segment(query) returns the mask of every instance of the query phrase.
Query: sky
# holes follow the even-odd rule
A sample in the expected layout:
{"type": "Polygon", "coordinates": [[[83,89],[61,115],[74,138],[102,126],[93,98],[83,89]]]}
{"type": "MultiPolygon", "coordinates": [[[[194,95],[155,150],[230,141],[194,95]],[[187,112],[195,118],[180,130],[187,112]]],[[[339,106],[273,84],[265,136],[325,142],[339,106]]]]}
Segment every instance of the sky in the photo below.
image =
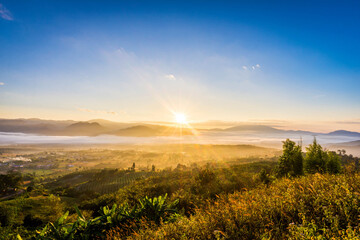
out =
{"type": "Polygon", "coordinates": [[[0,0],[0,118],[33,118],[86,120],[100,118],[116,121],[173,121],[175,112],[182,112],[193,122],[215,120],[221,121],[270,123],[274,125],[302,128],[343,129],[360,131],[360,1],[135,1],[90,1],[0,0]]]}

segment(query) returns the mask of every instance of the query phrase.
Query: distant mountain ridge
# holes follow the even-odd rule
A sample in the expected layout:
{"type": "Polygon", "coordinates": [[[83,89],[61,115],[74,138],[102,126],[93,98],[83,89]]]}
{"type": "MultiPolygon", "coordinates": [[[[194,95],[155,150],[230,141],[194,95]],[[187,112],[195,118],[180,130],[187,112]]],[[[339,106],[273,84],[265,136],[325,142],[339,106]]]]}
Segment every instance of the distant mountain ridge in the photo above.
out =
{"type": "MultiPolygon", "coordinates": [[[[159,125],[138,122],[134,123],[127,123],[108,121],[110,120],[97,119],[86,121],[80,121],[66,120],[62,121],[52,120],[45,120],[33,118],[31,119],[0,119],[0,132],[14,132],[38,134],[42,135],[75,136],[94,136],[103,134],[121,136],[145,137],[156,136],[167,136],[190,135],[194,134],[192,130],[187,128],[183,128],[181,129],[175,126],[159,125]]],[[[284,134],[285,137],[288,134],[309,135],[320,136],[318,135],[329,136],[360,137],[360,133],[344,130],[339,130],[327,133],[319,133],[307,131],[295,130],[284,130],[266,125],[247,124],[249,125],[244,124],[223,129],[216,128],[212,129],[194,129],[201,134],[209,132],[217,133],[252,134],[284,134]]]]}
{"type": "Polygon", "coordinates": [[[227,128],[219,131],[234,132],[245,132],[254,133],[273,134],[280,134],[289,133],[294,134],[294,133],[298,134],[311,135],[319,135],[322,133],[317,133],[308,131],[294,130],[284,130],[265,125],[240,125],[242,126],[238,126],[227,128]]]}
{"type": "Polygon", "coordinates": [[[263,125],[242,125],[240,126],[236,126],[224,129],[224,131],[244,131],[257,132],[261,131],[262,132],[282,132],[282,130],[274,128],[269,126],[263,125]]]}
{"type": "Polygon", "coordinates": [[[360,134],[359,132],[355,132],[343,130],[338,130],[336,131],[335,131],[328,133],[328,135],[333,136],[344,136],[355,137],[359,137],[360,139],[360,134]]]}
{"type": "Polygon", "coordinates": [[[92,123],[86,122],[76,122],[78,123],[74,123],[66,127],[62,132],[62,134],[71,135],[76,135],[80,136],[85,135],[85,136],[90,135],[98,135],[106,131],[107,129],[96,122],[90,122],[92,123]]]}
{"type": "Polygon", "coordinates": [[[164,136],[193,135],[193,133],[188,129],[181,129],[173,127],[164,126],[156,125],[139,125],[119,130],[111,133],[113,134],[111,135],[124,136],[146,137],[155,136],[164,136]]]}

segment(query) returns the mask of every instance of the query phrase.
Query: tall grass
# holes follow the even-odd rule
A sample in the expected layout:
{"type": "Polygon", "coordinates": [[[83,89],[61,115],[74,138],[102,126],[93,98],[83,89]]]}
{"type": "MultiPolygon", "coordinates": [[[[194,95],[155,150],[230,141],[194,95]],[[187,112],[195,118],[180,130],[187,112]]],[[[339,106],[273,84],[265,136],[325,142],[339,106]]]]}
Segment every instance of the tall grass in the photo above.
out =
{"type": "Polygon", "coordinates": [[[216,202],[196,211],[194,215],[189,218],[183,218],[174,223],[167,223],[158,228],[149,228],[140,231],[133,235],[130,239],[329,239],[333,238],[340,239],[360,239],[359,225],[360,207],[360,175],[325,175],[315,174],[293,179],[284,179],[278,180],[268,187],[261,187],[249,191],[220,196],[216,202]]]}

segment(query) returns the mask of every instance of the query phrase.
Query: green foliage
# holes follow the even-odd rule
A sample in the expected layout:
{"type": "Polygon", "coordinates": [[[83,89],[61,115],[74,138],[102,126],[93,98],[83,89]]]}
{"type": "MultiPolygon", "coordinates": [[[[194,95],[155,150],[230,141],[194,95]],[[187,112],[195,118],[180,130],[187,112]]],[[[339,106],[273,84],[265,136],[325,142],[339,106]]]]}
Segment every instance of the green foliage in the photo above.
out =
{"type": "Polygon", "coordinates": [[[341,172],[341,170],[342,170],[340,157],[333,152],[327,152],[327,158],[326,167],[326,171],[331,174],[336,174],[341,172]]]}
{"type": "Polygon", "coordinates": [[[268,186],[271,183],[272,179],[269,173],[266,173],[268,172],[264,169],[262,169],[259,175],[260,181],[263,183],[268,186]]]}
{"type": "Polygon", "coordinates": [[[216,176],[214,172],[210,169],[206,168],[204,170],[200,170],[200,173],[199,171],[198,175],[195,180],[198,181],[202,185],[206,185],[216,180],[216,176]]]}
{"type": "Polygon", "coordinates": [[[111,169],[104,169],[100,170],[91,170],[79,172],[75,172],[64,176],[52,182],[47,184],[47,187],[51,189],[54,194],[59,194],[71,197],[83,199],[92,199],[99,196],[99,195],[112,193],[123,187],[128,185],[137,180],[146,178],[156,174],[156,172],[138,172],[125,170],[111,169]]]}
{"type": "Polygon", "coordinates": [[[0,204],[0,216],[1,226],[8,226],[12,227],[23,226],[27,228],[32,229],[40,226],[56,219],[62,214],[63,210],[63,204],[60,198],[53,195],[45,197],[44,196],[32,198],[27,198],[21,197],[13,200],[2,202],[0,204]]]}
{"type": "Polygon", "coordinates": [[[340,173],[341,171],[341,160],[339,156],[334,152],[331,152],[323,150],[321,146],[317,142],[315,138],[312,145],[311,143],[308,148],[307,146],[307,151],[305,159],[305,166],[306,172],[311,173],[329,173],[333,174],[340,173]]]}
{"type": "Polygon", "coordinates": [[[16,216],[16,209],[11,207],[9,207],[5,205],[0,205],[0,226],[10,226],[14,224],[16,216]]]}
{"type": "Polygon", "coordinates": [[[97,210],[104,205],[110,206],[115,203],[120,204],[127,201],[130,205],[135,205],[138,201],[146,196],[152,198],[161,195],[168,194],[170,200],[179,199],[179,209],[183,210],[184,215],[188,216],[193,213],[195,207],[200,207],[210,199],[216,199],[218,195],[240,191],[244,189],[251,189],[260,184],[258,174],[262,168],[269,172],[276,166],[276,162],[263,161],[247,164],[241,164],[218,168],[196,168],[179,171],[162,171],[151,177],[144,179],[140,179],[122,188],[117,192],[103,195],[97,198],[85,201],[80,205],[80,209],[95,211],[93,216],[97,216],[97,210]]]}
{"type": "Polygon", "coordinates": [[[350,176],[342,175],[325,175],[315,174],[297,178],[290,179],[286,178],[276,181],[267,188],[258,188],[253,190],[221,196],[217,201],[196,211],[194,215],[189,218],[184,218],[174,223],[165,223],[159,227],[139,229],[130,239],[214,239],[218,236],[227,239],[359,239],[360,191],[360,174],[350,176]]]}
{"type": "Polygon", "coordinates": [[[290,140],[291,139],[286,139],[286,141],[283,141],[283,153],[280,157],[279,160],[279,164],[277,173],[279,177],[286,176],[298,176],[303,175],[303,157],[301,149],[301,146],[294,144],[296,143],[290,140]]]}
{"type": "Polygon", "coordinates": [[[20,173],[16,172],[9,172],[6,174],[0,174],[0,195],[5,193],[10,190],[13,190],[19,187],[22,181],[22,176],[20,173]]]}
{"type": "Polygon", "coordinates": [[[175,169],[156,170],[155,166],[151,169],[147,169],[139,164],[137,170],[103,169],[82,170],[54,178],[45,178],[41,180],[33,176],[28,178],[22,189],[27,188],[27,193],[10,200],[0,202],[0,239],[16,239],[18,234],[25,239],[33,239],[36,229],[43,229],[35,236],[39,239],[123,239],[128,237],[146,239],[188,239],[256,239],[267,238],[278,239],[327,238],[331,237],[349,239],[353,236],[359,236],[359,230],[355,218],[360,215],[358,208],[360,189],[357,183],[360,177],[352,171],[345,170],[342,176],[342,164],[356,164],[356,158],[344,154],[338,155],[333,152],[324,151],[316,141],[308,147],[305,165],[306,173],[315,173],[320,172],[325,175],[315,174],[303,175],[303,155],[300,147],[288,139],[284,142],[282,155],[277,163],[275,158],[260,162],[258,158],[237,159],[232,157],[225,166],[222,161],[189,166],[179,163],[175,169]],[[279,176],[300,176],[299,178],[275,179],[275,173],[279,176]],[[74,209],[74,204],[80,207],[74,209]],[[332,176],[326,173],[337,174],[332,176]]]}
{"type": "Polygon", "coordinates": [[[325,151],[323,150],[321,145],[317,143],[316,139],[315,137],[313,143],[309,145],[306,149],[307,150],[305,160],[305,168],[306,172],[311,173],[317,173],[315,172],[321,173],[325,173],[326,171],[326,167],[327,155],[325,151]]]}
{"type": "Polygon", "coordinates": [[[176,214],[178,201],[167,203],[167,195],[154,198],[150,198],[146,197],[140,200],[138,204],[130,208],[128,204],[124,204],[119,207],[115,204],[110,210],[107,206],[100,208],[100,216],[87,220],[76,206],[75,210],[76,210],[78,216],[76,221],[72,223],[65,223],[70,212],[67,212],[53,223],[51,222],[46,225],[38,234],[37,239],[85,239],[104,238],[107,231],[113,228],[118,227],[126,228],[125,234],[128,234],[143,220],[159,224],[163,221],[165,222],[169,219],[174,220],[173,215],[176,214]]]}

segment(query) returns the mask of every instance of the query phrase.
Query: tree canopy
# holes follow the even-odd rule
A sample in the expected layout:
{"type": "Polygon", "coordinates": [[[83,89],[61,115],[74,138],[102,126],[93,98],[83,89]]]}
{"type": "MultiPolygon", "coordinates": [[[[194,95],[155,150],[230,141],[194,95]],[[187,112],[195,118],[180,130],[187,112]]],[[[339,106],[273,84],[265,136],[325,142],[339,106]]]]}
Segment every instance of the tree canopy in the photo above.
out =
{"type": "Polygon", "coordinates": [[[289,139],[286,139],[286,141],[283,141],[283,153],[280,157],[279,160],[278,175],[281,176],[298,176],[303,174],[303,157],[301,149],[301,146],[298,145],[294,142],[289,139]]]}

